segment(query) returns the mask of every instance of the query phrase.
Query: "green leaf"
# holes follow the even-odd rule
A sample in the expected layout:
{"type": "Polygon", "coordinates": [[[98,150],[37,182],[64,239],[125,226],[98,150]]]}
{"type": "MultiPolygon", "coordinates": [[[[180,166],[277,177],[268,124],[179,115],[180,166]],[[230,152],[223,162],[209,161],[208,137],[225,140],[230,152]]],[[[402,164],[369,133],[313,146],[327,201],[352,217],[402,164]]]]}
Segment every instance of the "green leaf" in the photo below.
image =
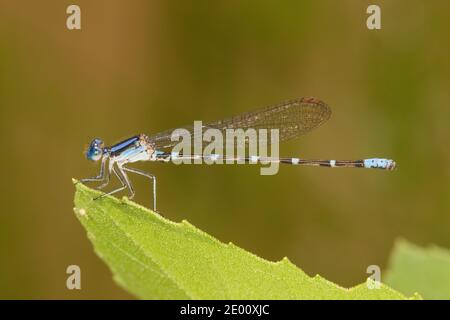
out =
{"type": "Polygon", "coordinates": [[[115,280],[125,289],[143,299],[406,299],[403,295],[382,284],[379,289],[369,289],[365,283],[350,289],[340,287],[318,276],[310,277],[285,258],[278,262],[267,261],[240,248],[231,243],[225,244],[193,226],[185,220],[180,223],[175,223],[147,209],[125,199],[121,201],[113,197],[106,197],[95,201],[91,200],[100,193],[79,183],[76,184],[75,209],[76,215],[87,231],[97,253],[111,269],[115,280]]]}
{"type": "Polygon", "coordinates": [[[424,299],[450,299],[450,250],[438,247],[434,245],[427,248],[422,248],[415,245],[404,240],[400,239],[396,243],[390,258],[389,267],[386,277],[386,283],[405,294],[409,294],[416,291],[420,292],[424,299]]]}

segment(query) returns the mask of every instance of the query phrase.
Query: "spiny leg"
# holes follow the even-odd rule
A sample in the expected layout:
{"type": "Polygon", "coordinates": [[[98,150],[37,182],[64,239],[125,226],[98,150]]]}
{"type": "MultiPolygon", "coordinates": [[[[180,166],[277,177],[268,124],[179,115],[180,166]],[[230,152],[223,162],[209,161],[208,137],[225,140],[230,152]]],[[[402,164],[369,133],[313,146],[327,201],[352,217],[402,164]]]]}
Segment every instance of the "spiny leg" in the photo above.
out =
{"type": "Polygon", "coordinates": [[[104,183],[103,183],[96,188],[100,190],[102,189],[108,185],[110,181],[110,171],[108,170],[106,170],[104,174],[105,175],[103,181],[104,179],[104,183]]]}
{"type": "Polygon", "coordinates": [[[119,171],[125,180],[125,183],[130,192],[130,196],[127,198],[131,199],[134,197],[135,193],[135,192],[130,180],[129,180],[128,176],[124,171],[123,166],[118,164],[117,166],[119,170],[119,171]]]}
{"type": "Polygon", "coordinates": [[[142,171],[138,169],[131,168],[123,166],[123,170],[141,175],[142,175],[151,179],[153,184],[153,211],[157,212],[156,211],[156,177],[153,175],[149,173],[142,171]]]}
{"type": "Polygon", "coordinates": [[[123,170],[118,166],[120,174],[119,174],[114,166],[113,165],[112,170],[113,172],[119,180],[121,182],[122,186],[118,188],[107,193],[105,193],[93,199],[96,200],[102,198],[105,196],[114,194],[115,193],[119,192],[127,188],[130,188],[131,193],[132,191],[131,199],[134,195],[134,192],[131,186],[127,180],[127,178],[124,174],[123,170]]]}
{"type": "Polygon", "coordinates": [[[106,163],[108,158],[106,157],[105,156],[102,160],[99,174],[97,176],[89,178],[82,179],[78,182],[84,183],[89,182],[99,182],[104,180],[107,175],[108,177],[108,182],[109,180],[109,172],[107,172],[105,171],[106,163]]]}

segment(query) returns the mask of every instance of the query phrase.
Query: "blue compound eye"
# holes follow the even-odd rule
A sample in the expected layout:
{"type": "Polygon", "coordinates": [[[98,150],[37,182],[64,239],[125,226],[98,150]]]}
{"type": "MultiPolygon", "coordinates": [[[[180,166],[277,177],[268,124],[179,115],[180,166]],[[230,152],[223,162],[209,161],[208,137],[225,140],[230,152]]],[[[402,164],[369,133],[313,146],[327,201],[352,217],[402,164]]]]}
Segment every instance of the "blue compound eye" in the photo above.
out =
{"type": "Polygon", "coordinates": [[[86,150],[86,155],[87,159],[93,161],[97,161],[101,159],[103,154],[103,142],[99,139],[94,139],[90,144],[87,151],[86,150]]]}

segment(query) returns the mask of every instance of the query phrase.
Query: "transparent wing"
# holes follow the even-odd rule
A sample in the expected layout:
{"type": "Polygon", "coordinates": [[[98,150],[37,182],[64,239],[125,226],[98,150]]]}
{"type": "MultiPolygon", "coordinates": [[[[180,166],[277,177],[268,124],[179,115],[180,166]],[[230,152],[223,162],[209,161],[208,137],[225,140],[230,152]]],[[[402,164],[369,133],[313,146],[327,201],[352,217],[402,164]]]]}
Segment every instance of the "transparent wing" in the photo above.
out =
{"type": "MultiPolygon", "coordinates": [[[[295,138],[310,131],[323,123],[331,117],[331,110],[327,104],[317,99],[309,97],[305,97],[288,101],[272,106],[256,110],[226,119],[204,124],[203,125],[203,133],[206,129],[213,128],[222,131],[224,139],[226,138],[225,129],[241,129],[246,130],[250,128],[257,130],[262,129],[266,129],[270,132],[271,129],[279,129],[279,140],[283,141],[295,138]]],[[[193,140],[194,126],[190,125],[168,130],[167,130],[149,137],[149,139],[156,149],[171,148],[180,141],[171,141],[172,132],[176,129],[185,129],[190,132],[193,140]]],[[[204,146],[210,142],[203,142],[204,146]]],[[[267,143],[270,144],[270,136],[267,143]]]]}

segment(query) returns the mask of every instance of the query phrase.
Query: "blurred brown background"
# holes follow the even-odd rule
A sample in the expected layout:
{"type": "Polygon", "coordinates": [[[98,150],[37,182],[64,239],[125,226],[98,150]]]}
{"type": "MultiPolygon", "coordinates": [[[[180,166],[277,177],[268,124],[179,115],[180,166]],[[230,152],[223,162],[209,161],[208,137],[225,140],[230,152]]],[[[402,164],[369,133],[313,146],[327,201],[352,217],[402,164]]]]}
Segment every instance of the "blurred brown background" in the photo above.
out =
{"type": "MultiPolygon", "coordinates": [[[[450,4],[446,1],[363,1],[359,0],[253,1],[12,1],[0,0],[0,129],[2,179],[0,235],[0,298],[133,298],[114,283],[108,269],[94,253],[83,229],[73,214],[73,188],[71,177],[82,178],[96,174],[99,167],[85,160],[83,151],[91,139],[98,136],[111,144],[136,133],[152,133],[201,120],[213,120],[299,96],[315,96],[327,102],[333,108],[333,117],[327,124],[301,139],[284,144],[280,154],[310,158],[330,158],[393,157],[400,166],[396,172],[366,170],[284,167],[274,176],[260,176],[256,166],[197,166],[145,163],[139,166],[157,175],[159,208],[170,220],[179,221],[185,219],[224,242],[230,241],[269,260],[278,260],[285,256],[311,275],[319,274],[343,286],[352,286],[365,281],[367,265],[377,264],[385,269],[393,241],[399,236],[421,245],[431,243],[450,248],[449,158],[450,80],[449,48],[450,4]],[[382,30],[372,32],[366,28],[366,9],[369,4],[379,4],[382,9],[382,30]],[[82,31],[66,30],[66,7],[73,2],[81,7],[82,31]],[[71,264],[80,265],[82,274],[82,291],[66,290],[66,267],[71,264]]],[[[135,201],[149,206],[150,184],[143,178],[133,176],[138,193],[135,201]]]]}

